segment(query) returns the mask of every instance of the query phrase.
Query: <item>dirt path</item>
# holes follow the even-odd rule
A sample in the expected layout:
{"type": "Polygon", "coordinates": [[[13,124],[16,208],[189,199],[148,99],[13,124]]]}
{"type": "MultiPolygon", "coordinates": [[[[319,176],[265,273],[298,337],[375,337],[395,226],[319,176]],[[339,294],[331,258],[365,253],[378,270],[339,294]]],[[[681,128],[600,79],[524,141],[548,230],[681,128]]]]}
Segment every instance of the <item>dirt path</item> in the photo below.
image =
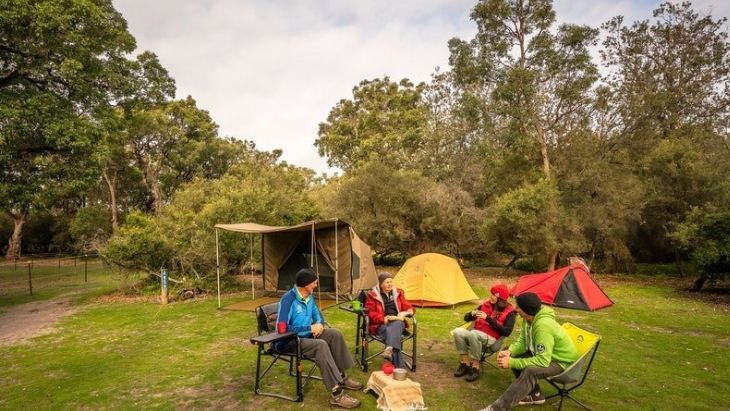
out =
{"type": "Polygon", "coordinates": [[[12,307],[6,311],[0,313],[0,346],[20,344],[26,343],[28,339],[52,332],[56,323],[61,319],[77,311],[71,304],[71,298],[67,295],[58,298],[46,301],[34,302],[12,307]]]}

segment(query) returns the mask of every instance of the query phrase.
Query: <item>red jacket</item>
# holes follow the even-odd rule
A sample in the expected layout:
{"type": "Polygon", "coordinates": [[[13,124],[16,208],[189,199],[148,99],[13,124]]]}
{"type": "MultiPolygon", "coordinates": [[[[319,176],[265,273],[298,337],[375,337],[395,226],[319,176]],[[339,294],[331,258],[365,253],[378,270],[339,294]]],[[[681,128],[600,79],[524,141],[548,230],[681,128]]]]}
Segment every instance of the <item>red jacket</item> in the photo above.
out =
{"type": "MultiPolygon", "coordinates": [[[[379,286],[376,286],[368,292],[365,307],[368,311],[369,322],[369,332],[372,334],[377,334],[377,329],[379,325],[384,324],[385,314],[385,305],[380,294],[379,286]]],[[[412,309],[414,314],[416,310],[410,302],[408,302],[402,290],[394,287],[392,292],[394,293],[394,298],[398,312],[405,311],[412,309]]],[[[405,321],[406,328],[410,327],[409,321],[405,321]]]]}

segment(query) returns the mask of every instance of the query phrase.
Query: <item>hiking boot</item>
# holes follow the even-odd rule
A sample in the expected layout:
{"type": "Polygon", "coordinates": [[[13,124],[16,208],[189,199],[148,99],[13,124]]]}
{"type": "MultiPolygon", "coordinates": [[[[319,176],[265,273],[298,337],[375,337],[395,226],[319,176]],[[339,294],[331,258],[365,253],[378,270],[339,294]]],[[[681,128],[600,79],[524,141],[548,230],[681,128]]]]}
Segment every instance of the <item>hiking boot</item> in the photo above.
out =
{"type": "Polygon", "coordinates": [[[343,381],[340,385],[344,388],[352,390],[359,390],[363,388],[363,384],[349,377],[345,377],[343,381]]]}
{"type": "Polygon", "coordinates": [[[344,393],[343,393],[335,397],[331,397],[329,401],[330,404],[344,408],[350,409],[359,407],[361,402],[359,400],[355,399],[344,393]]]}
{"type": "Polygon", "coordinates": [[[381,354],[383,358],[390,362],[392,362],[393,348],[389,346],[382,352],[384,353],[381,354]]]}
{"type": "Polygon", "coordinates": [[[480,369],[475,368],[473,367],[469,367],[469,372],[467,376],[466,377],[466,381],[471,382],[475,381],[479,377],[480,373],[480,369]]]}
{"type": "Polygon", "coordinates": [[[468,374],[471,367],[468,365],[464,363],[460,363],[460,365],[458,369],[454,372],[454,376],[457,377],[461,377],[468,374]]]}
{"type": "Polygon", "coordinates": [[[537,392],[528,395],[522,400],[518,402],[518,405],[536,405],[543,404],[546,402],[544,397],[541,392],[537,392]]]}

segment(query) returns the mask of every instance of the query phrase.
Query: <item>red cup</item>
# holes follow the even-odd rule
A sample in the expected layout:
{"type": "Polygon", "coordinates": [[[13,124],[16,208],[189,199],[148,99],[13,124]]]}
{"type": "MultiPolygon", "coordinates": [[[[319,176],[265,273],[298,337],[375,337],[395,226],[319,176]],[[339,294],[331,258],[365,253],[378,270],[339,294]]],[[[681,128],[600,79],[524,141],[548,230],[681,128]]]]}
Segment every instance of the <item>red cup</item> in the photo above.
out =
{"type": "Polygon", "coordinates": [[[394,366],[392,363],[386,363],[382,365],[382,371],[387,375],[391,375],[393,372],[395,367],[394,366]]]}
{"type": "Polygon", "coordinates": [[[277,323],[277,331],[280,333],[285,333],[287,330],[287,323],[282,321],[277,323]]]}

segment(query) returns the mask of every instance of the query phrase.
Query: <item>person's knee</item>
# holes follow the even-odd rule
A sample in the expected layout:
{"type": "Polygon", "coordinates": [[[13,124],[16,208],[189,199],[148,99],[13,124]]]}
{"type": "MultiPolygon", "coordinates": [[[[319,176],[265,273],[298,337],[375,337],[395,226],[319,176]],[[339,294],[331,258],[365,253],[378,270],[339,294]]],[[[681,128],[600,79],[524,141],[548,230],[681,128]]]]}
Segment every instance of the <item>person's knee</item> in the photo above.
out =
{"type": "Polygon", "coordinates": [[[325,341],[321,339],[311,339],[310,343],[312,348],[311,349],[316,352],[317,351],[321,349],[327,348],[328,349],[329,347],[328,343],[325,341]]]}
{"type": "Polygon", "coordinates": [[[330,329],[325,329],[326,332],[331,335],[331,338],[336,339],[340,339],[344,340],[344,336],[340,330],[335,328],[328,328],[330,329]]]}
{"type": "Polygon", "coordinates": [[[520,377],[530,379],[538,379],[540,378],[542,373],[544,373],[545,369],[541,367],[535,366],[529,366],[520,372],[520,377]]]}

